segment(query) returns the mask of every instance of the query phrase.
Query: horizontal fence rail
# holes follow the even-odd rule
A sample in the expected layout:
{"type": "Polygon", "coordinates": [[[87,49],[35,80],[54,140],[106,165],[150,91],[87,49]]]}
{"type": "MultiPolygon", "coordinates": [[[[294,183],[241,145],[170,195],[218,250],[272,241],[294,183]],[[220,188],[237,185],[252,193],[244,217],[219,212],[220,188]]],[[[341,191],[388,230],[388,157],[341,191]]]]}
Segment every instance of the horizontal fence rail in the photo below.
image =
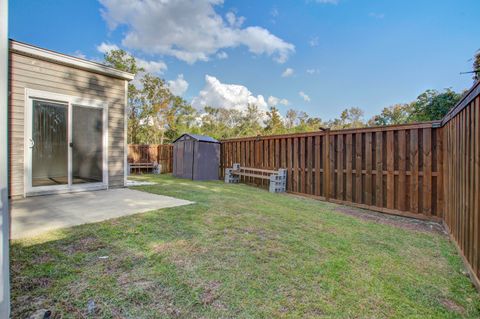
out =
{"type": "MultiPolygon", "coordinates": [[[[442,137],[441,129],[437,128],[439,122],[361,129],[332,131],[226,140],[222,141],[221,154],[221,171],[235,163],[248,167],[274,169],[287,168],[287,191],[339,203],[343,203],[383,212],[425,219],[440,220],[443,212],[442,137]]],[[[245,182],[263,185],[258,180],[245,178],[245,182]]]]}
{"type": "Polygon", "coordinates": [[[480,242],[480,121],[480,81],[466,94],[464,99],[445,117],[443,130],[445,138],[444,160],[445,164],[444,174],[445,182],[445,210],[444,223],[466,263],[469,267],[469,272],[476,286],[480,291],[480,254],[479,250],[480,242]]]}
{"type": "Polygon", "coordinates": [[[128,163],[151,163],[155,162],[161,165],[161,173],[171,173],[173,169],[173,145],[167,144],[152,144],[148,145],[136,144],[128,144],[128,163]]]}

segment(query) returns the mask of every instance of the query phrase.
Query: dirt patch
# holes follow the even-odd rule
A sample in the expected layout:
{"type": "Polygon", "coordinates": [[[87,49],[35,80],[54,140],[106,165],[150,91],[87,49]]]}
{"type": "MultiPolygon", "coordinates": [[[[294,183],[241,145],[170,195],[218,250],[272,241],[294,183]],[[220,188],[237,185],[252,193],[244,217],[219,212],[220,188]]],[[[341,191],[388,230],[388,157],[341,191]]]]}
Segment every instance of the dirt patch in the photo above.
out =
{"type": "Polygon", "coordinates": [[[43,264],[49,262],[53,260],[52,256],[48,254],[41,254],[43,255],[36,256],[33,260],[33,264],[43,264]]]}
{"type": "Polygon", "coordinates": [[[60,246],[59,249],[64,252],[68,254],[74,254],[80,252],[92,252],[106,247],[106,245],[95,237],[83,237],[79,239],[70,244],[64,246],[60,246]]]}
{"type": "Polygon", "coordinates": [[[157,253],[184,251],[190,254],[202,254],[207,252],[207,249],[197,244],[197,243],[181,239],[181,240],[174,241],[154,244],[152,247],[153,251],[157,253]]]}
{"type": "Polygon", "coordinates": [[[122,273],[118,278],[118,282],[120,286],[127,288],[135,288],[143,290],[146,290],[151,288],[155,286],[155,282],[154,281],[139,279],[132,278],[131,274],[129,273],[122,273]]]}
{"type": "Polygon", "coordinates": [[[460,314],[464,314],[465,310],[464,307],[458,304],[452,300],[448,299],[444,299],[440,301],[443,306],[450,311],[452,311],[460,314]]]}
{"type": "Polygon", "coordinates": [[[204,290],[201,297],[201,301],[203,305],[207,306],[211,305],[216,301],[219,296],[219,289],[221,285],[220,282],[216,281],[212,281],[210,282],[209,282],[205,285],[204,290]]]}
{"type": "Polygon", "coordinates": [[[365,220],[393,226],[404,229],[425,232],[434,232],[438,233],[445,234],[444,228],[438,223],[420,220],[399,216],[384,214],[366,210],[356,208],[347,206],[338,206],[333,209],[339,212],[365,220]]]}
{"type": "Polygon", "coordinates": [[[47,288],[51,285],[52,281],[50,278],[46,277],[31,278],[27,277],[17,277],[13,280],[12,284],[14,287],[18,287],[23,291],[27,291],[29,292],[35,290],[39,288],[47,288]]]}

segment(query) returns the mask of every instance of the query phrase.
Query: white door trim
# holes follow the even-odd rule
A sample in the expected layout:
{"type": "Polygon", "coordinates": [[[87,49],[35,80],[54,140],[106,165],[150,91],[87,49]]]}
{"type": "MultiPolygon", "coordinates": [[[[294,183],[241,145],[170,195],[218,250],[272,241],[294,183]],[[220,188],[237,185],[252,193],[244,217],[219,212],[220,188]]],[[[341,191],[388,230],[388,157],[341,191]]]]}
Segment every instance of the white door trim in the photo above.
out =
{"type": "Polygon", "coordinates": [[[24,163],[24,196],[52,193],[87,190],[92,189],[103,189],[108,188],[108,120],[108,103],[101,100],[79,97],[25,88],[25,108],[24,163]],[[29,140],[32,135],[33,114],[32,110],[33,104],[33,100],[45,100],[66,105],[68,109],[67,140],[68,145],[72,142],[72,108],[76,106],[98,108],[102,108],[103,122],[103,159],[103,170],[102,183],[72,184],[72,148],[68,147],[68,185],[40,186],[32,187],[31,171],[32,167],[31,162],[32,158],[32,154],[29,140]]]}

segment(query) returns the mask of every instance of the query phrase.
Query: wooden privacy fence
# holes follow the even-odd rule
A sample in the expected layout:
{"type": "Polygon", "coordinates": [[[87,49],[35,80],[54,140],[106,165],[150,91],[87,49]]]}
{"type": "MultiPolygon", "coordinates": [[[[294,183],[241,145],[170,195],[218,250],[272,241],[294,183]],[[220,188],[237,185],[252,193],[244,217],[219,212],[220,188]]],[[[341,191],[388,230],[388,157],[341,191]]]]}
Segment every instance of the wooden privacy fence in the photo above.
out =
{"type": "MultiPolygon", "coordinates": [[[[231,167],[233,163],[238,163],[242,166],[273,169],[286,168],[288,173],[287,184],[287,191],[339,203],[343,203],[373,210],[419,218],[440,220],[443,209],[442,176],[441,172],[443,160],[441,155],[442,141],[441,130],[437,128],[438,124],[429,122],[411,125],[332,131],[226,140],[222,141],[221,156],[221,169],[231,167]]],[[[245,182],[256,182],[254,179],[245,182]]]]}
{"type": "MultiPolygon", "coordinates": [[[[288,172],[287,181],[287,191],[320,199],[398,215],[438,221],[444,224],[462,256],[474,283],[480,291],[480,96],[480,80],[445,117],[442,121],[407,125],[271,136],[223,140],[221,148],[221,171],[235,163],[248,167],[275,169],[286,168],[288,172]]],[[[244,182],[259,184],[257,180],[246,177],[244,182]]]]}
{"type": "Polygon", "coordinates": [[[161,173],[171,173],[173,168],[173,145],[167,144],[152,144],[148,145],[134,144],[128,144],[128,163],[151,163],[156,162],[161,165],[161,173]]]}
{"type": "Polygon", "coordinates": [[[480,195],[480,81],[474,86],[457,105],[442,121],[445,140],[444,164],[445,187],[444,191],[445,195],[444,223],[469,268],[470,275],[480,291],[480,284],[479,280],[480,274],[480,195]]]}

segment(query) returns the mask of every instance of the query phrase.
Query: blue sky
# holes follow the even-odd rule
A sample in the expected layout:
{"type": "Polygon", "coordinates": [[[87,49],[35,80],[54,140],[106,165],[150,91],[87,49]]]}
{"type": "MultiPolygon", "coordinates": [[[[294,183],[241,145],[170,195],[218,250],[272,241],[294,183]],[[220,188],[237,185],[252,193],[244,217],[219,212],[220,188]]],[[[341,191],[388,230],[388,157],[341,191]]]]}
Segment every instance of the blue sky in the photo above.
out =
{"type": "Polygon", "coordinates": [[[362,108],[367,119],[388,105],[411,101],[425,89],[440,89],[451,87],[458,91],[468,88],[472,83],[471,76],[458,74],[471,69],[471,58],[480,45],[480,0],[397,1],[351,0],[265,1],[178,0],[161,4],[155,1],[89,0],[76,1],[62,0],[12,0],[10,4],[10,38],[57,51],[93,59],[101,59],[103,55],[98,49],[101,44],[121,47],[142,59],[147,67],[171,83],[184,98],[199,106],[206,103],[220,106],[241,108],[245,101],[263,103],[264,107],[274,104],[283,112],[289,108],[298,109],[327,120],[338,115],[342,109],[354,106],[362,108]]]}

